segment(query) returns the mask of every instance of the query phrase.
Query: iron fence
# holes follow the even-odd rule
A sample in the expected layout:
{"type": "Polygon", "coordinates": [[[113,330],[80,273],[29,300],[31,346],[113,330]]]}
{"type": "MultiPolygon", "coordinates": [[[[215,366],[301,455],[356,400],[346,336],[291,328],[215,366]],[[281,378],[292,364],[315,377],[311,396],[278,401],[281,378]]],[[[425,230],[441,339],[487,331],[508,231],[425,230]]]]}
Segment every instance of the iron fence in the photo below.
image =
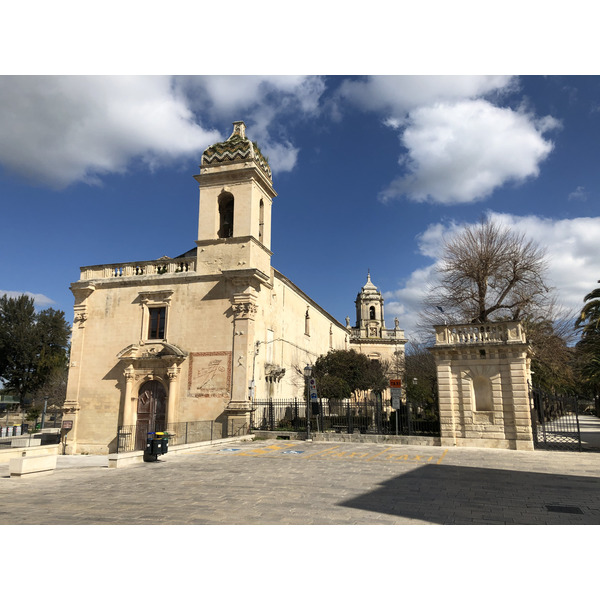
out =
{"type": "Polygon", "coordinates": [[[579,421],[579,403],[577,397],[563,397],[555,395],[540,389],[534,388],[532,392],[533,407],[532,412],[532,426],[534,442],[534,447],[551,450],[568,450],[581,451],[581,435],[579,421]]]}
{"type": "Polygon", "coordinates": [[[249,428],[247,424],[223,423],[215,421],[197,421],[193,422],[158,423],[151,429],[145,424],[125,426],[118,426],[116,453],[144,450],[149,433],[159,431],[168,432],[169,446],[176,446],[199,442],[211,441],[231,437],[238,437],[249,433],[249,428]]]}
{"type": "MultiPolygon", "coordinates": [[[[314,432],[358,433],[367,434],[440,436],[439,417],[435,408],[430,407],[427,415],[417,415],[410,405],[403,404],[400,410],[395,411],[384,405],[380,398],[361,401],[346,400],[321,400],[311,405],[310,429],[314,432]]],[[[269,399],[267,400],[254,400],[250,426],[252,431],[307,431],[306,401],[298,399],[269,399]]]]}
{"type": "Polygon", "coordinates": [[[306,402],[296,399],[271,399],[267,400],[255,400],[253,403],[250,422],[250,426],[251,430],[273,431],[277,430],[286,431],[306,431],[307,424],[306,413],[306,402]]]}

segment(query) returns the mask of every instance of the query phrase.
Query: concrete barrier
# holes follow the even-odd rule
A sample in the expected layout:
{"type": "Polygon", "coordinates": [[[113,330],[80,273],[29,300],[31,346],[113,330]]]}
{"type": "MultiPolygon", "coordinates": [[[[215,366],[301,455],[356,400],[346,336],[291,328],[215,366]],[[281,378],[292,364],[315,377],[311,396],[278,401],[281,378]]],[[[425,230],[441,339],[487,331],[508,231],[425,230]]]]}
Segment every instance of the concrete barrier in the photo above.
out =
{"type": "Polygon", "coordinates": [[[11,441],[11,447],[16,448],[31,447],[36,446],[40,446],[42,440],[38,438],[24,438],[16,438],[11,441]]]}
{"type": "Polygon", "coordinates": [[[35,452],[36,448],[21,450],[21,456],[17,458],[10,458],[9,465],[10,478],[14,477],[19,478],[51,473],[55,470],[57,462],[57,454],[58,446],[53,446],[54,452],[40,455],[39,453],[35,452]]]}

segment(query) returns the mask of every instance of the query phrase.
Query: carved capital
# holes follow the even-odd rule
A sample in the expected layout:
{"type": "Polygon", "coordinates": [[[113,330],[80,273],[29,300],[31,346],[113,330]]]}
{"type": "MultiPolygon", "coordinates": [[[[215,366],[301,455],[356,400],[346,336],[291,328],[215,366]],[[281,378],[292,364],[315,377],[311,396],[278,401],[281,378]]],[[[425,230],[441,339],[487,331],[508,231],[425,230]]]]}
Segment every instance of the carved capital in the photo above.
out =
{"type": "Polygon", "coordinates": [[[74,324],[77,323],[79,328],[83,328],[88,317],[87,313],[84,311],[79,311],[75,313],[74,318],[74,324]]]}
{"type": "Polygon", "coordinates": [[[176,381],[180,373],[181,369],[177,367],[170,367],[167,371],[167,376],[170,382],[176,381]]]}
{"type": "Polygon", "coordinates": [[[243,318],[252,318],[257,312],[257,305],[251,302],[244,302],[240,303],[237,303],[233,305],[234,314],[236,319],[243,318]]]}

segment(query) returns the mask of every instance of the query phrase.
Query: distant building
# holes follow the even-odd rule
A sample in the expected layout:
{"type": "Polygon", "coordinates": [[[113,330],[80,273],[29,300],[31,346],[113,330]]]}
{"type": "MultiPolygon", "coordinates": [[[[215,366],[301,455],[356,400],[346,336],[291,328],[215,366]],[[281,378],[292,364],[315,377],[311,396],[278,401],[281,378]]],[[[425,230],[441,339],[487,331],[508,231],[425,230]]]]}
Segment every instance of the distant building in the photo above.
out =
{"type": "Polygon", "coordinates": [[[271,265],[271,207],[275,196],[270,167],[257,146],[246,137],[244,122],[238,121],[229,139],[209,147],[203,154],[197,181],[200,186],[198,236],[195,248],[175,258],[82,267],[80,280],[70,285],[75,298],[74,323],[65,415],[74,425],[68,436],[67,452],[114,453],[119,425],[138,425],[138,429],[162,429],[173,423],[213,420],[230,430],[243,427],[249,420],[252,397],[302,398],[304,386],[302,368],[330,350],[355,348],[375,360],[387,360],[403,355],[404,336],[397,323],[394,330],[385,329],[382,297],[369,278],[357,297],[357,327],[343,326],[271,265]]]}
{"type": "Polygon", "coordinates": [[[356,307],[356,327],[349,328],[349,321],[347,317],[347,326],[351,333],[350,343],[352,348],[366,355],[371,359],[387,363],[393,369],[395,364],[401,363],[404,351],[404,345],[406,341],[403,330],[399,330],[399,321],[395,319],[395,329],[387,329],[385,325],[384,312],[384,298],[372,281],[369,272],[366,283],[362,288],[355,301],[356,307]]]}

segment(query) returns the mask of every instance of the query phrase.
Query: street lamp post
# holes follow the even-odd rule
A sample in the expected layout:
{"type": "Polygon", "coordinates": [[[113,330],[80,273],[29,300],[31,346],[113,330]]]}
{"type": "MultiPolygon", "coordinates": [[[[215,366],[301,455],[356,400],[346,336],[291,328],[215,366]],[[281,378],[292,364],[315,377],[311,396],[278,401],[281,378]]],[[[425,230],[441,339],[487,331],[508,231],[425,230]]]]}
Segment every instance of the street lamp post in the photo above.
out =
{"type": "Polygon", "coordinates": [[[40,431],[44,429],[46,415],[47,409],[47,404],[49,397],[50,396],[45,396],[44,399],[44,407],[42,415],[42,419],[40,431]]]}
{"type": "Polygon", "coordinates": [[[307,440],[311,439],[310,436],[310,429],[311,407],[310,388],[309,381],[312,374],[312,370],[311,366],[307,365],[304,369],[305,382],[306,386],[307,398],[307,406],[306,410],[307,418],[307,440]]]}

